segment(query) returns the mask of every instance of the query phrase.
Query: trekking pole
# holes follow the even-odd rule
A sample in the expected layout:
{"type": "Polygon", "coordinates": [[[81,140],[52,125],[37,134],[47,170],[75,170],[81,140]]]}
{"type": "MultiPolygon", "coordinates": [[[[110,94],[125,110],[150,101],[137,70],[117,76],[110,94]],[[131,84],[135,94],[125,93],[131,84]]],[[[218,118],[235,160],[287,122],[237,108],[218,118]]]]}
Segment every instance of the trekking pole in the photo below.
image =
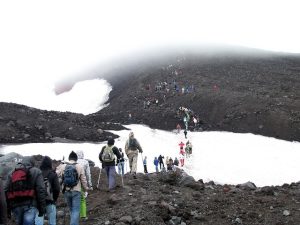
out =
{"type": "Polygon", "coordinates": [[[102,172],[101,168],[99,168],[99,172],[97,184],[96,188],[99,189],[100,178],[101,176],[101,170],[102,172]]]}

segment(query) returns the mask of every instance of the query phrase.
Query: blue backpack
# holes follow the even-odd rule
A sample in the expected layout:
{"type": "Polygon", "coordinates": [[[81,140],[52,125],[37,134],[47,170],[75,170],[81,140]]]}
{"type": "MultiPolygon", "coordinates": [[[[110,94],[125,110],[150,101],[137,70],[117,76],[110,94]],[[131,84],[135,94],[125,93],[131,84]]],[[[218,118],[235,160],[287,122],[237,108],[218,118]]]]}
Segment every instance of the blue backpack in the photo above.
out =
{"type": "Polygon", "coordinates": [[[72,188],[77,185],[79,181],[79,177],[76,168],[76,163],[74,164],[67,164],[65,168],[63,178],[63,182],[65,186],[65,187],[72,188]]]}

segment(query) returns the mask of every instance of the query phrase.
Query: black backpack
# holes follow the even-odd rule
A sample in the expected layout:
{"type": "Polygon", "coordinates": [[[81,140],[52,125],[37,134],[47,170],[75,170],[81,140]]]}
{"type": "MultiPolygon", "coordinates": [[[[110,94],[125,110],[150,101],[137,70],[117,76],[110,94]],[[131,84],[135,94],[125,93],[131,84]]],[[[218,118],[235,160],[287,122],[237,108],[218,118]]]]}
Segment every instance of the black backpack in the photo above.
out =
{"type": "Polygon", "coordinates": [[[14,200],[21,201],[35,198],[36,194],[34,187],[32,183],[30,172],[31,167],[27,167],[23,164],[21,164],[21,166],[17,168],[12,172],[11,179],[11,183],[8,189],[7,196],[8,200],[14,200]]]}
{"type": "Polygon", "coordinates": [[[129,142],[128,146],[129,144],[129,149],[136,150],[138,146],[137,143],[136,139],[135,138],[131,138],[130,137],[129,142]]]}
{"type": "Polygon", "coordinates": [[[47,174],[47,175],[44,176],[44,181],[46,192],[46,201],[51,201],[55,200],[53,198],[53,192],[51,184],[49,179],[49,175],[51,172],[50,170],[47,174]]]}

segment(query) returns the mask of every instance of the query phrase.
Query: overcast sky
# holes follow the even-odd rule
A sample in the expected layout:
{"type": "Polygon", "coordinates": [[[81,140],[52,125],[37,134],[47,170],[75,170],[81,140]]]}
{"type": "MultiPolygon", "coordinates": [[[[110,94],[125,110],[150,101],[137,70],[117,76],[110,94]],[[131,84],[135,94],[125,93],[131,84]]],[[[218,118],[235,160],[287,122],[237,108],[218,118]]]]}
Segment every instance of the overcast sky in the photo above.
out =
{"type": "Polygon", "coordinates": [[[239,0],[201,1],[152,0],[148,1],[139,0],[113,1],[78,1],[74,0],[66,1],[57,0],[49,1],[25,1],[0,1],[0,93],[2,97],[1,101],[9,97],[20,98],[35,98],[36,93],[46,92],[45,97],[54,87],[54,82],[62,78],[74,76],[87,72],[104,60],[110,60],[116,56],[125,55],[146,48],[155,48],[159,46],[171,45],[209,43],[230,44],[264,49],[276,51],[295,52],[300,52],[300,32],[298,28],[300,19],[299,7],[297,1],[265,1],[259,0],[243,1],[239,0]]]}

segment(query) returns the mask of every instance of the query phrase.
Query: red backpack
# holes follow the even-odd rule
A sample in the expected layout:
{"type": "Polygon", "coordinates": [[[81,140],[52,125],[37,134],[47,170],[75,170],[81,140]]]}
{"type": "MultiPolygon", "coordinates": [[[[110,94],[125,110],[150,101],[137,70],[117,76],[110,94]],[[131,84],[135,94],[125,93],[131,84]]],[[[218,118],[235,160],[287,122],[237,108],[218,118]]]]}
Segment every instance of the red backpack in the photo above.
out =
{"type": "Polygon", "coordinates": [[[8,190],[7,195],[8,200],[15,200],[20,201],[34,198],[35,196],[35,192],[34,188],[32,184],[30,173],[29,171],[31,167],[30,168],[26,168],[26,166],[22,164],[21,163],[22,167],[16,168],[13,172],[11,178],[11,183],[8,190]]]}

